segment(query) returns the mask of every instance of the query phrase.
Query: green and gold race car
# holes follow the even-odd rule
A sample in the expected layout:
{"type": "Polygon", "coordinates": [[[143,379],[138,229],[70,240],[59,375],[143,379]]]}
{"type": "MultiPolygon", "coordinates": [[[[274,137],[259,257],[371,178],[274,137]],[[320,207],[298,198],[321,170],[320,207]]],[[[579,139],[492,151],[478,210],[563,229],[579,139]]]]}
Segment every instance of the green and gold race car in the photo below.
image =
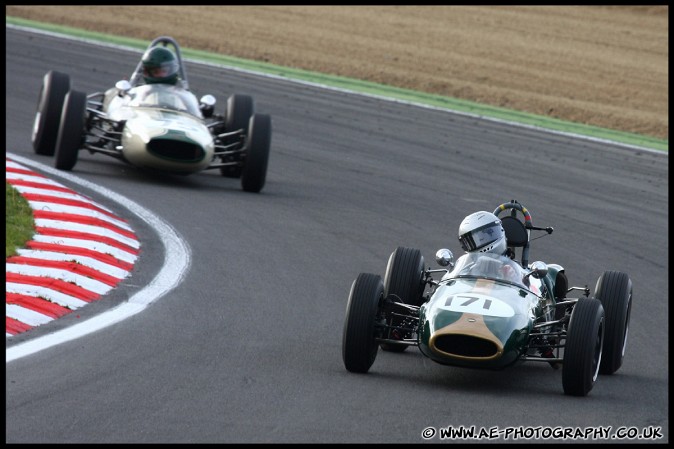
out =
{"type": "Polygon", "coordinates": [[[352,284],[347,306],[342,345],[343,362],[348,371],[366,374],[374,363],[378,350],[401,352],[409,346],[417,346],[422,354],[440,364],[472,368],[501,369],[520,362],[531,361],[548,363],[554,368],[562,367],[563,392],[570,395],[585,396],[592,389],[599,374],[613,374],[621,367],[626,347],[632,300],[632,282],[627,274],[617,271],[604,271],[598,279],[592,297],[589,287],[569,287],[563,266],[536,261],[529,265],[528,259],[531,231],[544,231],[551,234],[554,229],[534,227],[529,211],[515,199],[497,207],[493,214],[511,211],[500,219],[506,238],[508,250],[506,255],[469,252],[454,260],[451,250],[443,249],[436,252],[436,261],[443,269],[425,268],[421,250],[399,246],[390,256],[384,278],[376,274],[360,273],[352,284]],[[579,293],[579,297],[566,296],[574,292],[579,293]],[[522,258],[517,261],[517,250],[522,258]]]}

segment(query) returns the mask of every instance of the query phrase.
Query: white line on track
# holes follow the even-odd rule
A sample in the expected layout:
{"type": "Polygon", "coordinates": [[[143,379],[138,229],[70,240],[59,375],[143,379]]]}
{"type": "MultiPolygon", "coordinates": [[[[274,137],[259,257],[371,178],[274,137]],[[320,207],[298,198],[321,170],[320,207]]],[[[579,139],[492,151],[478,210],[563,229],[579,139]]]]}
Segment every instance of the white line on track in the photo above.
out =
{"type": "Polygon", "coordinates": [[[179,285],[185,276],[191,264],[191,251],[189,246],[175,229],[159,217],[133,201],[112,191],[73,175],[11,153],[6,153],[6,156],[22,164],[36,168],[43,172],[65,179],[70,182],[87,188],[121,205],[137,216],[155,230],[164,247],[165,258],[164,263],[159,272],[151,282],[125,302],[110,310],[68,328],[6,348],[6,363],[40,351],[81,337],[121,321],[138,313],[179,285]]]}

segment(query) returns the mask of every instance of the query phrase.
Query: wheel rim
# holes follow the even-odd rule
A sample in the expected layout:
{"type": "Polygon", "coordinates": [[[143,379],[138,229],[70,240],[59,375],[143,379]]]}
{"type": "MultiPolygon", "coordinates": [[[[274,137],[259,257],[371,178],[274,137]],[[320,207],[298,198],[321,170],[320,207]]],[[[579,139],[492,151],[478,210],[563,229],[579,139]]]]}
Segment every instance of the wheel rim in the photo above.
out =
{"type": "Polygon", "coordinates": [[[627,341],[629,330],[629,325],[631,309],[631,294],[628,303],[628,307],[626,316],[624,337],[622,347],[622,352],[621,356],[624,357],[626,349],[627,341]]]}
{"type": "Polygon", "coordinates": [[[602,318],[599,325],[598,336],[595,344],[593,362],[592,367],[593,377],[592,376],[593,383],[597,379],[601,362],[603,342],[604,340],[604,318],[602,318]]]}
{"type": "Polygon", "coordinates": [[[37,133],[40,126],[41,117],[41,113],[39,105],[43,103],[44,91],[44,84],[40,90],[38,104],[38,110],[35,117],[32,131],[31,136],[31,142],[35,142],[37,137],[37,133]]]}

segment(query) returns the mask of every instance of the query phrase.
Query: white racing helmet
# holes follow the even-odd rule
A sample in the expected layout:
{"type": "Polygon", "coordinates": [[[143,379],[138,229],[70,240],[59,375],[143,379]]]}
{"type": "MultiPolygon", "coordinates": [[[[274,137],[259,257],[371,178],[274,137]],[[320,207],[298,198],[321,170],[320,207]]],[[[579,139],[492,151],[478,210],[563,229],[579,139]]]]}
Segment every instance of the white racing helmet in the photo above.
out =
{"type": "Polygon", "coordinates": [[[490,212],[484,211],[480,211],[469,215],[461,222],[458,235],[462,248],[468,252],[473,252],[492,253],[501,255],[506,252],[507,246],[505,233],[501,221],[497,216],[490,212]]]}

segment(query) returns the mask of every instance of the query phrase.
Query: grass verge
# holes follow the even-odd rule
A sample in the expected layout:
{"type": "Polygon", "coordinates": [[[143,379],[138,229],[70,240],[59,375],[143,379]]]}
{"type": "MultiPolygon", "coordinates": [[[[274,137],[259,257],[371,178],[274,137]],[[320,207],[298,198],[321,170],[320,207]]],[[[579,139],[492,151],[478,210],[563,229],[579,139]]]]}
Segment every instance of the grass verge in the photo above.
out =
{"type": "Polygon", "coordinates": [[[31,239],[35,232],[34,227],[34,220],[32,210],[24,197],[8,183],[6,183],[6,258],[17,254],[17,250],[24,247],[26,242],[31,239]]]}

